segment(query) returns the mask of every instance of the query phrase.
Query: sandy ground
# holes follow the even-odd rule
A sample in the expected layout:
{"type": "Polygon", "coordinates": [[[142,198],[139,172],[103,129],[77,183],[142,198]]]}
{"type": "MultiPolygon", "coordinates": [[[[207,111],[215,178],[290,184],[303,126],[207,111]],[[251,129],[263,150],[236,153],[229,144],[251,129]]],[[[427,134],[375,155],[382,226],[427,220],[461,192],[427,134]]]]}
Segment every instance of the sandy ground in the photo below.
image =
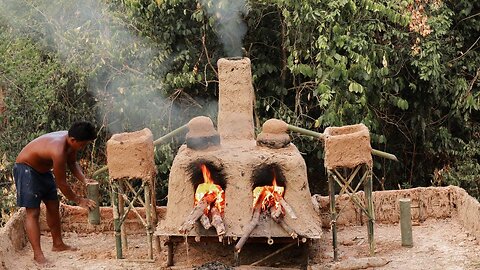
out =
{"type": "MultiPolygon", "coordinates": [[[[380,258],[389,263],[383,266],[369,269],[432,269],[447,270],[464,269],[469,270],[480,269],[480,246],[476,238],[468,234],[453,218],[443,220],[428,220],[421,224],[413,226],[414,247],[409,248],[401,246],[401,238],[399,225],[387,225],[377,224],[375,228],[376,250],[376,258],[380,258]]],[[[42,245],[47,257],[53,261],[55,265],[52,269],[164,269],[164,256],[155,252],[155,263],[134,261],[147,258],[146,237],[142,235],[132,235],[128,236],[129,244],[129,249],[124,252],[126,259],[119,260],[115,259],[115,245],[113,234],[87,234],[65,233],[65,242],[76,246],[80,250],[73,252],[50,252],[51,238],[47,232],[42,238],[42,245]]],[[[310,248],[306,249],[295,245],[258,265],[264,266],[300,269],[300,264],[305,263],[306,253],[310,253],[309,268],[313,270],[320,269],[359,269],[347,267],[348,262],[368,256],[368,244],[365,226],[340,228],[338,234],[340,263],[332,263],[333,256],[331,244],[331,233],[326,231],[323,238],[316,243],[311,243],[310,248]]],[[[233,245],[200,242],[188,245],[188,253],[184,242],[175,246],[175,266],[171,269],[192,269],[206,263],[216,261],[228,266],[233,266],[233,245]]],[[[240,260],[243,265],[248,265],[262,258],[286,244],[281,244],[269,246],[265,244],[246,244],[241,254],[240,260]]],[[[32,251],[28,244],[26,248],[15,254],[15,269],[40,269],[32,261],[32,251]]]]}

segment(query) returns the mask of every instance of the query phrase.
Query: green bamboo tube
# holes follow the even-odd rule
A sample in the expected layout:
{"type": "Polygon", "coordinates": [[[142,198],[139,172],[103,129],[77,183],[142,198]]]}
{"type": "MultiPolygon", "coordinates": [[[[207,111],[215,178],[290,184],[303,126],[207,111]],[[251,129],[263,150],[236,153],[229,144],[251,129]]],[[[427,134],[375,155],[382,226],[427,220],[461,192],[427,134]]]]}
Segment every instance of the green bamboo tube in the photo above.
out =
{"type": "Polygon", "coordinates": [[[332,238],[332,243],[334,255],[334,261],[338,261],[338,253],[337,232],[337,228],[336,224],[337,218],[336,208],[335,197],[335,186],[333,177],[332,172],[328,171],[327,174],[328,174],[328,178],[330,209],[331,222],[332,238]]]}
{"type": "MultiPolygon", "coordinates": [[[[323,140],[325,136],[323,133],[316,132],[288,124],[287,125],[288,130],[299,133],[305,135],[315,137],[320,139],[323,140]]],[[[374,155],[396,161],[398,161],[397,157],[394,155],[389,153],[374,149],[373,148],[371,152],[373,156],[374,155]]]]}
{"type": "Polygon", "coordinates": [[[150,199],[151,193],[149,183],[146,183],[144,191],[146,216],[146,225],[147,237],[148,257],[149,259],[153,259],[153,237],[151,211],[152,211],[151,206],[151,197],[150,199]]]}
{"type": "MultiPolygon", "coordinates": [[[[172,138],[185,131],[188,129],[188,125],[186,124],[166,134],[153,142],[154,146],[156,146],[162,144],[166,142],[172,138]]],[[[97,170],[92,174],[92,178],[95,177],[108,170],[108,168],[107,166],[103,166],[103,167],[97,170]]]]}
{"type": "Polygon", "coordinates": [[[87,183],[87,198],[92,200],[95,201],[96,205],[93,209],[89,210],[88,215],[88,220],[90,224],[95,225],[99,225],[100,223],[99,199],[99,186],[98,182],[89,182],[91,183],[87,183]]]}
{"type": "Polygon", "coordinates": [[[164,143],[174,137],[187,130],[188,130],[188,124],[186,124],[166,134],[153,142],[154,145],[156,146],[164,143]]]}
{"type": "Polygon", "coordinates": [[[128,250],[128,242],[126,230],[125,225],[125,218],[126,220],[125,213],[125,201],[123,196],[121,195],[125,194],[125,180],[123,179],[119,179],[118,181],[117,179],[118,189],[118,212],[120,217],[125,217],[121,223],[120,228],[122,245],[122,249],[128,250]]]}
{"type": "Polygon", "coordinates": [[[364,190],[366,198],[367,209],[368,215],[368,221],[367,225],[368,235],[369,244],[370,256],[374,256],[375,254],[374,230],[374,217],[375,219],[374,210],[373,199],[372,195],[373,189],[372,175],[371,168],[369,168],[365,165],[363,165],[365,169],[361,171],[365,174],[366,178],[364,184],[364,190]]]}
{"type": "Polygon", "coordinates": [[[403,198],[399,200],[400,204],[400,218],[401,232],[401,236],[402,246],[407,247],[412,247],[413,245],[412,232],[411,211],[411,200],[408,198],[403,198]]]}
{"type": "Polygon", "coordinates": [[[120,216],[118,208],[118,195],[119,197],[118,189],[114,183],[112,186],[112,190],[111,195],[113,208],[114,230],[116,249],[116,258],[119,259],[123,259],[122,247],[121,230],[121,223],[120,216]]]}

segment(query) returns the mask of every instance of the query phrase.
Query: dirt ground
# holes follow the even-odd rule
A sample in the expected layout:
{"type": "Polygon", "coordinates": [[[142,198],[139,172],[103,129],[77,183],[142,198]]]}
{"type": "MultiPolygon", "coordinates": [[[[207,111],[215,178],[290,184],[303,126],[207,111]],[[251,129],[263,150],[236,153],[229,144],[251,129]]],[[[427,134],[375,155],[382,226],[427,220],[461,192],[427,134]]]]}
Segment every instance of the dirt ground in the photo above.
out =
{"type": "MultiPolygon", "coordinates": [[[[435,220],[430,219],[420,224],[414,224],[413,229],[414,246],[410,248],[401,246],[401,238],[399,224],[387,225],[379,224],[375,226],[376,254],[375,258],[386,264],[382,266],[368,269],[436,269],[447,270],[462,269],[469,270],[480,269],[480,246],[475,237],[466,233],[454,219],[435,220]]],[[[87,234],[65,233],[65,239],[66,243],[77,246],[80,250],[73,252],[50,252],[51,238],[46,232],[42,237],[42,245],[47,257],[54,261],[55,267],[50,269],[153,269],[164,269],[164,257],[155,251],[155,263],[138,261],[147,258],[147,250],[145,246],[146,238],[142,235],[132,235],[128,236],[129,244],[129,249],[124,252],[126,259],[119,260],[115,259],[115,244],[113,234],[87,234]]],[[[289,269],[300,269],[305,260],[307,252],[310,256],[308,268],[313,270],[322,269],[361,269],[350,266],[368,256],[368,245],[365,226],[341,227],[338,232],[339,248],[339,262],[333,263],[333,255],[331,245],[331,233],[326,230],[321,240],[316,243],[311,243],[308,250],[295,245],[257,265],[289,269]]],[[[174,260],[176,265],[170,269],[194,269],[206,263],[217,262],[217,267],[204,269],[228,269],[234,265],[233,252],[233,245],[222,245],[218,243],[207,243],[201,242],[188,245],[188,252],[184,243],[176,244],[174,260]],[[222,264],[225,268],[218,268],[222,264]]],[[[240,255],[241,265],[248,265],[264,257],[285,245],[281,244],[269,246],[265,244],[247,244],[240,255]]],[[[14,260],[15,269],[40,269],[33,263],[31,247],[27,245],[23,250],[16,252],[10,260],[14,260]]],[[[253,269],[245,266],[240,269],[253,269]]]]}

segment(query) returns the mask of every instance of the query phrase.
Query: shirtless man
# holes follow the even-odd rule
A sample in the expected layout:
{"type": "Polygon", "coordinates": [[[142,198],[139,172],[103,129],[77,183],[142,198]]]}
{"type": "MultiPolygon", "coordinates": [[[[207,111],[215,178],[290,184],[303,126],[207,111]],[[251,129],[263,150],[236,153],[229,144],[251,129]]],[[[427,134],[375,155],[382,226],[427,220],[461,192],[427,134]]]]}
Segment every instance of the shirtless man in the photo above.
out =
{"type": "Polygon", "coordinates": [[[40,202],[43,201],[46,207],[46,220],[51,232],[53,242],[52,251],[77,250],[76,248],[65,244],[62,239],[61,224],[59,210],[59,201],[56,188],[58,187],[67,199],[86,209],[91,209],[96,206],[95,201],[77,196],[66,181],[66,173],[67,167],[76,178],[85,184],[90,180],[86,178],[76,160],[76,153],[97,137],[94,126],[88,122],[77,122],[72,125],[68,131],[61,131],[49,133],[41,136],[28,143],[18,155],[14,169],[14,177],[17,190],[17,206],[26,208],[25,230],[34,253],[34,260],[42,266],[52,266],[51,262],[45,258],[41,248],[39,219],[40,213],[40,202]]]}

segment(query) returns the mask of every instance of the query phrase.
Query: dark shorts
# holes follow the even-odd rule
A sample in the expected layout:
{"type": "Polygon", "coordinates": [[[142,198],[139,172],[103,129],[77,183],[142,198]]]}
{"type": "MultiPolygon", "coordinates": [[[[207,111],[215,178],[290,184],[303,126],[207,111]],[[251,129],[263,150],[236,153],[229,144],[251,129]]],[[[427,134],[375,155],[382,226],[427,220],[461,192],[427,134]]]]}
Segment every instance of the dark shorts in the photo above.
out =
{"type": "Polygon", "coordinates": [[[13,170],[17,194],[17,205],[20,207],[35,208],[39,208],[41,201],[52,200],[58,200],[57,190],[54,178],[52,172],[43,173],[39,173],[29,166],[22,163],[15,163],[13,170]]]}

